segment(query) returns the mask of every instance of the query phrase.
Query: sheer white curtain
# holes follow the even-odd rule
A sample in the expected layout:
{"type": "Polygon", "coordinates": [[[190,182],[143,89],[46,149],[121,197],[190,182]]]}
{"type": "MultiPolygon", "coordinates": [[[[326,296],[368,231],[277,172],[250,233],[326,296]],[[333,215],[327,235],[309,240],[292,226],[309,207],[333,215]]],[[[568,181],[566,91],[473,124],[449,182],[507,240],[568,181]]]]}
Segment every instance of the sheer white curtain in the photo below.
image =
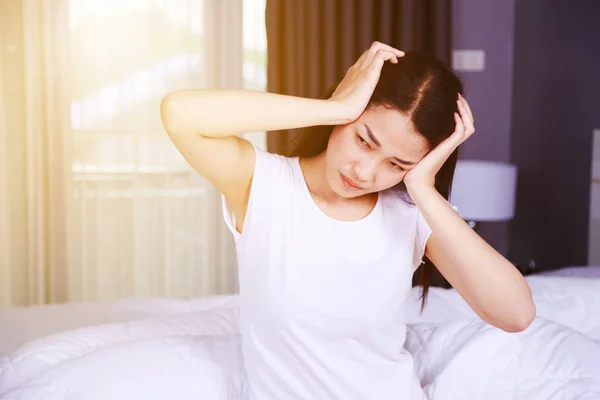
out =
{"type": "Polygon", "coordinates": [[[159,102],[164,94],[175,89],[220,87],[264,89],[264,79],[263,0],[52,0],[7,0],[0,3],[0,217],[0,306],[144,296],[194,297],[236,292],[235,257],[231,239],[222,221],[219,194],[201,177],[192,171],[170,142],[160,123],[159,102]],[[245,36],[256,38],[249,47],[245,36]]]}

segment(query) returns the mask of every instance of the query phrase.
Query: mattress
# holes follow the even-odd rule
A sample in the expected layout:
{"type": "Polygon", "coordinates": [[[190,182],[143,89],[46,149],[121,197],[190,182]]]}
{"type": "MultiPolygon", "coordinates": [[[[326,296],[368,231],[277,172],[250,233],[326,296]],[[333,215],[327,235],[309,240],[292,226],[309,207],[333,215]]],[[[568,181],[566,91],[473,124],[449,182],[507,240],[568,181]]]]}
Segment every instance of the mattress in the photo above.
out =
{"type": "MultiPolygon", "coordinates": [[[[42,307],[0,312],[0,324],[5,355],[0,361],[0,400],[105,399],[246,399],[248,395],[244,373],[239,330],[239,298],[233,295],[186,301],[159,299],[129,299],[112,302],[42,307]]],[[[533,275],[527,277],[537,305],[538,317],[529,329],[519,334],[508,334],[481,322],[455,291],[432,288],[425,312],[419,313],[419,290],[414,288],[406,309],[408,326],[406,348],[415,358],[415,370],[429,399],[457,400],[480,399],[520,399],[535,400],[600,399],[600,290],[600,279],[574,276],[533,275]]]]}

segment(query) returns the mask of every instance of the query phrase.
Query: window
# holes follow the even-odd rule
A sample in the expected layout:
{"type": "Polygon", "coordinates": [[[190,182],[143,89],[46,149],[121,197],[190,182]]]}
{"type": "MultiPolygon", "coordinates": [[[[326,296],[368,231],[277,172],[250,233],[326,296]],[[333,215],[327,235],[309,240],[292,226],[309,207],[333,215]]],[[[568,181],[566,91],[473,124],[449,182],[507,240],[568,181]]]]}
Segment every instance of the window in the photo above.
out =
{"type": "MultiPolygon", "coordinates": [[[[171,143],[162,126],[159,113],[159,102],[166,93],[183,88],[203,88],[212,86],[210,70],[218,67],[210,53],[215,36],[213,30],[229,29],[232,35],[243,34],[243,87],[254,90],[266,90],[266,38],[264,24],[265,0],[244,0],[239,25],[219,27],[212,17],[215,7],[223,7],[219,12],[236,13],[236,1],[180,0],[71,0],[68,4],[70,49],[69,83],[72,162],[71,169],[70,254],[69,289],[73,299],[100,299],[129,296],[168,296],[187,297],[216,294],[233,291],[231,264],[223,265],[225,259],[231,260],[234,249],[223,233],[219,194],[202,178],[193,171],[171,143]]],[[[266,142],[264,131],[245,135],[264,149],[266,142]]]]}

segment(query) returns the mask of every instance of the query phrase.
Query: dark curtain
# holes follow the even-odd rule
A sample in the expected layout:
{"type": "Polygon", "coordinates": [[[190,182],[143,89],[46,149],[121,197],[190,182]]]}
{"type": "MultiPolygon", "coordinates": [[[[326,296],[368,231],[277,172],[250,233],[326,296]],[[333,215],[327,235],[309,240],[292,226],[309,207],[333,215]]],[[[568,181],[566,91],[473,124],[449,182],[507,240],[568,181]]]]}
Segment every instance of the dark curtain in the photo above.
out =
{"type": "MultiPolygon", "coordinates": [[[[451,48],[451,0],[266,0],[266,23],[268,54],[267,91],[275,93],[313,98],[321,98],[328,88],[340,81],[348,69],[373,42],[377,40],[403,50],[423,50],[431,52],[449,63],[451,48]]],[[[267,134],[269,151],[282,154],[286,153],[297,132],[293,131],[280,131],[267,134]]]]}
{"type": "MultiPolygon", "coordinates": [[[[266,22],[268,57],[268,92],[312,98],[321,98],[331,86],[340,82],[347,70],[376,39],[404,51],[421,50],[431,52],[449,64],[451,57],[451,0],[266,0],[266,22]]],[[[290,151],[298,132],[291,130],[267,133],[268,151],[285,155],[290,151]]],[[[450,287],[448,283],[436,269],[430,278],[432,286],[450,287]]],[[[420,267],[415,274],[413,284],[420,282],[420,267]]]]}

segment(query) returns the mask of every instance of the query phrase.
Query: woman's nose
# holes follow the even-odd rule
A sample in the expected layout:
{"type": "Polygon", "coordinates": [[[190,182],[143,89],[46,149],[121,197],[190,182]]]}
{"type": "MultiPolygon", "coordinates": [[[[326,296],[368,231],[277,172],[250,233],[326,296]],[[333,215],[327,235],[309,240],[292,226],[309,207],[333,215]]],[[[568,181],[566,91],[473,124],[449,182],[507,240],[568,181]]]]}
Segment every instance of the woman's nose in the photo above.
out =
{"type": "Polygon", "coordinates": [[[355,173],[357,178],[362,182],[370,182],[374,175],[376,168],[376,163],[372,160],[365,160],[365,161],[355,164],[355,173]]]}

